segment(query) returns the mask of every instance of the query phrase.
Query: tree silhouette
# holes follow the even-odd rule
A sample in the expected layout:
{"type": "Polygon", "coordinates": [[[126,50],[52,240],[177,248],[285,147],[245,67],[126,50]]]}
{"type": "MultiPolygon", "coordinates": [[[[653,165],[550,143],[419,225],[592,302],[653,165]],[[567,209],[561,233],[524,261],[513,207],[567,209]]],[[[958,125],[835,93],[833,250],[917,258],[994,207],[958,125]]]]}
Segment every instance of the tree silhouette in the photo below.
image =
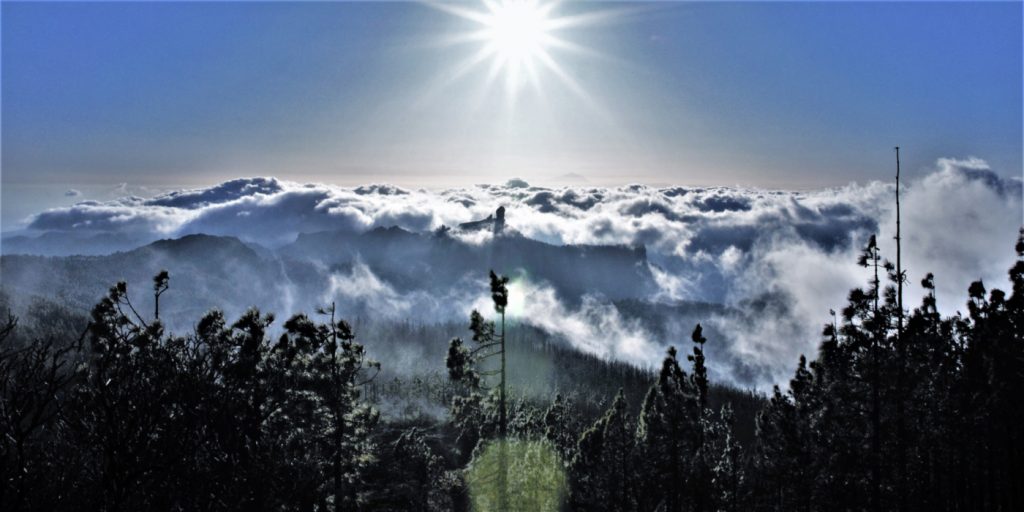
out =
{"type": "Polygon", "coordinates": [[[578,443],[577,453],[571,464],[574,506],[586,510],[630,511],[636,508],[635,440],[632,423],[626,411],[626,401],[621,389],[614,398],[611,405],[604,415],[582,434],[578,443]]]}
{"type": "Polygon", "coordinates": [[[454,405],[456,411],[478,412],[482,404],[482,398],[477,391],[487,388],[481,378],[497,376],[499,381],[497,388],[498,438],[499,447],[497,475],[498,509],[503,511],[508,510],[508,465],[507,442],[508,436],[507,375],[505,314],[508,303],[508,276],[499,276],[493,271],[489,273],[491,296],[495,311],[500,317],[500,331],[493,321],[486,321],[476,309],[471,314],[470,329],[473,333],[473,340],[477,345],[472,349],[466,348],[460,338],[451,339],[446,365],[453,380],[464,382],[469,386],[471,393],[469,397],[459,397],[454,405]],[[493,370],[482,370],[477,367],[491,357],[499,357],[499,367],[493,370]]]}
{"type": "Polygon", "coordinates": [[[640,507],[645,510],[661,507],[668,511],[679,511],[689,506],[688,499],[691,482],[689,478],[697,449],[699,422],[699,402],[698,393],[692,382],[678,364],[676,348],[670,347],[663,362],[657,382],[651,387],[643,402],[638,421],[637,432],[638,451],[643,462],[641,466],[644,502],[640,507]]]}
{"type": "Polygon", "coordinates": [[[169,275],[166,270],[162,270],[153,278],[154,284],[154,318],[158,320],[159,318],[159,303],[160,297],[169,287],[169,275]]]}
{"type": "Polygon", "coordinates": [[[328,325],[318,324],[302,314],[295,315],[284,324],[285,331],[274,350],[283,357],[284,365],[291,374],[299,377],[295,384],[300,390],[312,392],[311,408],[319,409],[325,424],[317,428],[323,435],[321,442],[329,447],[326,472],[330,475],[330,492],[335,508],[352,508],[359,500],[357,489],[371,449],[367,435],[379,419],[376,411],[360,404],[360,388],[374,379],[381,368],[378,362],[369,359],[363,346],[355,341],[355,335],[349,323],[336,318],[336,310],[333,302],[329,308],[322,308],[317,312],[331,317],[328,325]],[[366,375],[367,370],[374,372],[366,375]]]}

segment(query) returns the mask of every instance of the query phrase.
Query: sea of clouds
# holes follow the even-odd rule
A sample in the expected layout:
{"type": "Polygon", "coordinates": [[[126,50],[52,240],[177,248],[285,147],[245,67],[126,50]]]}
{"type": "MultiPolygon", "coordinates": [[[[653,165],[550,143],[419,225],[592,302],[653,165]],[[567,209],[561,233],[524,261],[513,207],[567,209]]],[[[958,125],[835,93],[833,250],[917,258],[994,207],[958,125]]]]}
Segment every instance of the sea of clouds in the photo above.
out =
{"type": "MultiPolygon", "coordinates": [[[[786,380],[799,354],[812,354],[820,340],[821,326],[830,321],[829,308],[840,309],[850,288],[863,285],[869,274],[855,265],[856,255],[871,234],[877,234],[884,258],[895,259],[894,184],[876,182],[809,191],[764,190],[755,188],[626,186],[614,188],[580,187],[544,188],[516,179],[502,185],[484,185],[436,191],[381,185],[354,187],[295,183],[272,178],[243,178],[202,189],[177,191],[147,198],[126,197],[113,201],[82,201],[72,206],[45,211],[30,219],[29,231],[125,234],[153,239],[200,233],[234,236],[270,247],[290,243],[300,233],[339,229],[357,231],[396,225],[411,231],[424,232],[485,217],[504,205],[509,228],[525,236],[553,244],[643,244],[660,290],[647,300],[666,302],[686,300],[726,304],[744,313],[708,318],[708,322],[728,339],[727,355],[714,371],[743,385],[761,387],[786,380]]],[[[962,308],[968,283],[981,278],[990,286],[1006,286],[1006,271],[1014,261],[1013,244],[1023,221],[1021,180],[1000,178],[983,160],[943,158],[929,171],[902,183],[903,262],[910,279],[905,303],[913,307],[923,294],[918,282],[928,272],[935,273],[939,306],[948,314],[962,308]]],[[[621,317],[615,307],[595,296],[576,307],[565,306],[544,282],[527,285],[525,313],[537,325],[565,336],[582,350],[643,364],[655,364],[670,342],[621,317]]],[[[378,305],[372,309],[403,314],[420,310],[419,302],[439,300],[430,294],[404,296],[363,266],[356,266],[350,275],[335,276],[325,293],[378,305]]],[[[489,234],[464,235],[472,243],[485,243],[489,234]]]]}

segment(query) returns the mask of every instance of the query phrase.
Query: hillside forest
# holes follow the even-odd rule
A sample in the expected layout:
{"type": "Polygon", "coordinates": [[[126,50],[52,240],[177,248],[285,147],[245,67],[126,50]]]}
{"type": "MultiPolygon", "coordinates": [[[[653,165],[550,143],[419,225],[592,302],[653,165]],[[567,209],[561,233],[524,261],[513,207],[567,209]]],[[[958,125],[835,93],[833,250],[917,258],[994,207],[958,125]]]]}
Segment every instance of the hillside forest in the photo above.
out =
{"type": "MultiPolygon", "coordinates": [[[[1024,234],[1022,230],[1008,291],[989,289],[980,281],[968,286],[964,313],[941,316],[934,292],[917,305],[904,309],[900,289],[905,276],[881,254],[873,237],[858,260],[868,278],[823,327],[818,352],[796,360],[792,379],[766,396],[709,382],[705,346],[714,344],[700,324],[665,353],[660,369],[646,370],[575,352],[528,327],[506,325],[507,278],[490,272],[491,309],[468,312],[463,337],[442,340],[443,326],[400,324],[373,328],[376,335],[447,347],[443,372],[412,377],[388,370],[393,361],[371,359],[363,333],[332,304],[282,320],[254,308],[233,319],[215,309],[195,318],[191,332],[174,333],[165,328],[160,315],[190,306],[176,303],[174,276],[162,271],[149,283],[115,283],[86,317],[56,301],[39,301],[24,316],[5,315],[0,330],[0,510],[254,510],[347,510],[440,511],[444,510],[719,511],[1018,511],[1024,506],[1024,234]],[[555,384],[537,387],[514,370],[546,364],[555,384]],[[136,307],[140,294],[152,296],[153,311],[136,307]]],[[[920,283],[929,291],[940,277],[927,274],[920,283]]]]}

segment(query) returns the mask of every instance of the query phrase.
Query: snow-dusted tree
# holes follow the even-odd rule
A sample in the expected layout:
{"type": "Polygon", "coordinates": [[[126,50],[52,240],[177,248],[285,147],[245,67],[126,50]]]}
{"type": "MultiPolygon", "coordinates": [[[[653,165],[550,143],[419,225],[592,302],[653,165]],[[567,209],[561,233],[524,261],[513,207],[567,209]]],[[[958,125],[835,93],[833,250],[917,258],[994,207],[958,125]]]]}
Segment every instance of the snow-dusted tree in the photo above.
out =
{"type": "Polygon", "coordinates": [[[347,321],[337,319],[334,304],[329,308],[319,309],[319,313],[331,316],[329,324],[317,324],[303,314],[296,315],[283,324],[286,331],[275,348],[280,353],[289,369],[286,378],[294,379],[293,386],[299,393],[312,392],[317,400],[311,403],[324,423],[313,426],[327,447],[324,473],[329,475],[331,495],[336,510],[351,509],[358,504],[362,475],[372,458],[372,445],[368,436],[378,419],[377,411],[361,401],[361,387],[371,381],[379,371],[381,364],[368,358],[364,347],[355,341],[355,335],[347,321]]]}
{"type": "Polygon", "coordinates": [[[500,445],[497,474],[498,508],[503,511],[508,509],[508,463],[506,450],[508,435],[508,416],[506,378],[507,361],[505,315],[508,302],[508,276],[499,276],[493,271],[489,273],[491,296],[495,312],[500,315],[500,327],[493,321],[488,321],[476,310],[471,312],[470,327],[476,347],[467,348],[460,338],[451,339],[446,364],[451,379],[465,383],[469,391],[467,396],[456,397],[453,406],[453,415],[464,434],[475,435],[480,440],[488,437],[488,422],[482,421],[487,414],[485,401],[480,391],[495,391],[497,395],[497,438],[500,445]],[[483,365],[494,357],[499,358],[498,368],[484,370],[483,365]],[[496,388],[488,385],[485,381],[489,377],[499,377],[496,388]]]}
{"type": "Polygon", "coordinates": [[[577,449],[577,453],[571,465],[573,502],[576,507],[586,510],[628,511],[636,509],[636,460],[634,426],[626,410],[627,405],[623,391],[620,389],[606,413],[581,435],[577,449]]]}
{"type": "Polygon", "coordinates": [[[698,391],[691,380],[679,366],[676,348],[670,347],[662,365],[657,382],[652,386],[645,398],[639,415],[637,429],[637,441],[640,458],[639,468],[642,485],[640,509],[647,510],[663,507],[665,511],[676,512],[690,507],[691,485],[690,477],[701,429],[698,391]]]}

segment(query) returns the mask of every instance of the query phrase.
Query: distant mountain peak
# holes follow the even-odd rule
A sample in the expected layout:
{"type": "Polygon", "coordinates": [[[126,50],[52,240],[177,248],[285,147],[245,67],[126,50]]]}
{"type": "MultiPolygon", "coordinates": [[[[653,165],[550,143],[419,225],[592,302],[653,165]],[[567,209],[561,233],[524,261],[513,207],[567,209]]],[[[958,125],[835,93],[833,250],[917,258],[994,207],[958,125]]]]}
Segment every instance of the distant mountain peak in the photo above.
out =
{"type": "Polygon", "coordinates": [[[131,252],[162,252],[177,256],[194,255],[199,256],[217,254],[227,254],[246,259],[258,259],[258,254],[253,248],[235,236],[223,236],[198,233],[185,235],[175,239],[162,239],[136,249],[131,252]]]}
{"type": "Polygon", "coordinates": [[[176,238],[160,239],[148,245],[152,247],[160,247],[181,246],[197,244],[216,244],[245,245],[241,240],[233,236],[214,235],[202,233],[193,233],[176,238]]]}

